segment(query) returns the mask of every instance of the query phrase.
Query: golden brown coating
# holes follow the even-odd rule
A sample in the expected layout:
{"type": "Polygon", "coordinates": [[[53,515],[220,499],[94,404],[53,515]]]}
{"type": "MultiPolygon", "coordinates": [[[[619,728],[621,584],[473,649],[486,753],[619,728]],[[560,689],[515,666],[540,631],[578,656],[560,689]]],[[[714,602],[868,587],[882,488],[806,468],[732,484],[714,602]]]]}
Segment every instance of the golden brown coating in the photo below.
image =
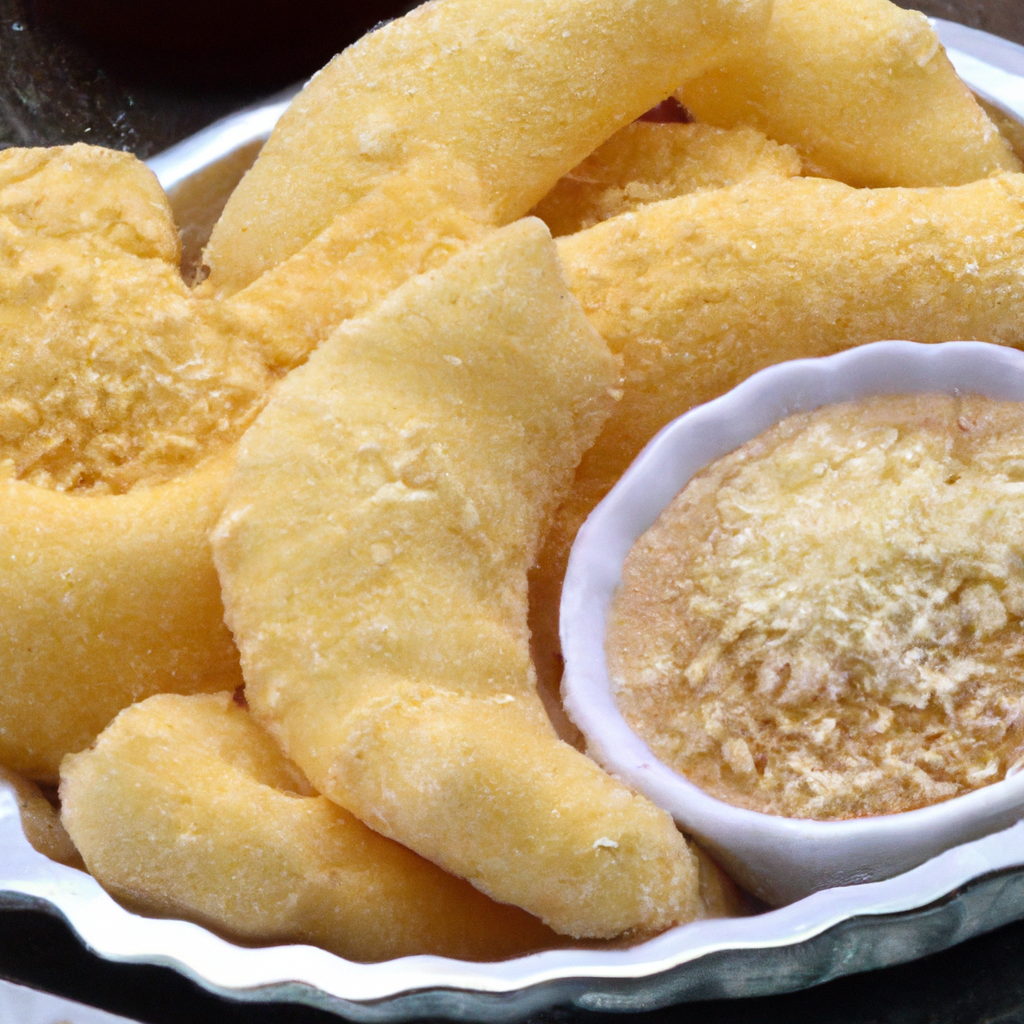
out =
{"type": "Polygon", "coordinates": [[[403,847],[375,833],[342,808],[314,792],[302,774],[227,692],[208,696],[156,696],[121,713],[88,751],[67,757],[62,767],[62,816],[92,874],[117,900],[142,913],[186,917],[242,942],[312,943],[351,960],[374,961],[425,953],[471,960],[497,960],[560,944],[560,939],[534,918],[513,907],[498,904],[403,847]]]}
{"type": "Polygon", "coordinates": [[[761,132],[747,128],[726,130],[695,123],[660,123],[637,121],[623,128],[555,184],[531,213],[543,219],[555,237],[570,234],[639,206],[709,188],[722,188],[763,175],[790,177],[801,173],[801,160],[794,149],[766,138],[761,132]]]}
{"type": "Polygon", "coordinates": [[[1010,145],[1018,159],[1024,160],[1024,125],[1021,121],[1010,116],[1002,110],[980,97],[975,96],[978,102],[1000,132],[1010,145]]]}
{"type": "MultiPolygon", "coordinates": [[[[437,160],[415,160],[401,173],[386,179],[364,197],[342,210],[322,232],[300,250],[220,305],[221,315],[233,317],[232,327],[258,346],[265,363],[279,373],[297,366],[341,321],[363,313],[407,278],[442,265],[453,253],[486,233],[488,217],[476,179],[457,166],[439,167],[437,160]]],[[[198,290],[207,297],[214,290],[206,284],[198,290]]]]}
{"type": "Polygon", "coordinates": [[[205,251],[212,286],[221,294],[233,293],[293,254],[328,226],[337,214],[418,157],[434,157],[447,167],[461,165],[478,179],[494,224],[506,223],[526,213],[562,176],[616,131],[665,98],[682,83],[708,69],[735,34],[761,32],[770,13],[766,0],[643,0],[625,5],[617,0],[533,0],[515,4],[471,0],[435,0],[361,38],[316,75],[285,113],[256,163],[232,195],[205,251]]]}
{"type": "Polygon", "coordinates": [[[55,782],[62,755],[87,745],[122,707],[160,690],[195,692],[234,686],[241,680],[236,651],[226,626],[208,541],[237,437],[256,413],[271,378],[256,349],[190,294],[178,275],[178,240],[167,202],[150,170],[127,154],[78,145],[44,150],[6,150],[0,156],[0,320],[5,338],[0,389],[0,553],[6,569],[0,579],[0,762],[32,778],[55,782]]]}
{"type": "Polygon", "coordinates": [[[0,576],[0,668],[4,682],[0,704],[0,762],[32,778],[55,782],[63,754],[86,747],[122,707],[157,692],[209,692],[242,683],[237,651],[223,620],[223,606],[207,537],[220,512],[231,460],[228,455],[167,483],[118,495],[79,498],[17,481],[0,481],[4,514],[0,528],[0,556],[6,569],[0,576]]]}
{"type": "Polygon", "coordinates": [[[1001,779],[1024,759],[1024,524],[1019,513],[1024,465],[1024,404],[933,395],[877,398],[794,415],[698,474],[632,548],[605,637],[610,673],[622,714],[661,759],[714,796],[739,806],[788,817],[839,819],[901,812],[961,795],[1001,779]]]}
{"type": "Polygon", "coordinates": [[[0,765],[0,783],[5,783],[13,789],[20,813],[22,829],[29,844],[38,852],[51,859],[69,866],[84,869],[82,859],[61,822],[57,811],[35,783],[0,765]]]}
{"type": "Polygon", "coordinates": [[[254,414],[269,380],[256,350],[243,339],[210,326],[179,275],[177,234],[167,202],[150,170],[128,154],[79,145],[46,149],[9,149],[0,154],[0,325],[5,341],[0,359],[0,474],[58,490],[121,494],[140,482],[156,483],[194,466],[203,458],[235,441],[254,414]]]}
{"type": "Polygon", "coordinates": [[[810,170],[857,187],[962,185],[1002,171],[1020,171],[1020,163],[957,75],[923,14],[902,9],[885,0],[775,0],[768,32],[743,38],[716,69],[680,89],[680,99],[700,121],[728,128],[746,125],[797,148],[810,170]]]}
{"type": "Polygon", "coordinates": [[[965,338],[1017,346],[1024,344],[1024,280],[1018,270],[1024,258],[1024,175],[1009,174],[952,188],[856,190],[836,182],[810,178],[770,179],[652,204],[557,241],[571,289],[596,327],[623,361],[623,396],[597,441],[581,462],[568,500],[559,511],[531,581],[534,630],[542,679],[557,675],[557,605],[568,552],[579,526],[651,437],[672,418],[727,391],[755,371],[787,359],[826,355],[871,341],[897,338],[931,343],[965,338]]]}
{"type": "Polygon", "coordinates": [[[667,815],[633,794],[555,736],[536,693],[526,625],[526,576],[544,523],[605,416],[616,364],[567,292],[548,232],[532,218],[495,232],[437,270],[407,282],[365,317],[347,322],[283,383],[245,438],[225,513],[213,540],[230,625],[241,648],[249,705],[319,790],[380,831],[463,877],[494,898],[523,907],[562,933],[600,937],[662,928],[700,913],[696,863],[667,815]]]}

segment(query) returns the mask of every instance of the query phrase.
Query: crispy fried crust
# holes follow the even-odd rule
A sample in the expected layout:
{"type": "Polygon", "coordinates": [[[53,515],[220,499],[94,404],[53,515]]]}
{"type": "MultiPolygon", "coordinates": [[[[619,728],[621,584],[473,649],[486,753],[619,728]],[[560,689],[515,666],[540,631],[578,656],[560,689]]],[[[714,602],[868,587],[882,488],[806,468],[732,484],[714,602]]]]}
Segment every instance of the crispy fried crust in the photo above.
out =
{"type": "Polygon", "coordinates": [[[533,219],[504,228],[432,273],[410,281],[363,319],[350,321],[284,382],[246,438],[214,547],[230,623],[241,648],[250,706],[322,792],[376,828],[465,878],[492,897],[522,906],[563,933],[600,937],[661,928],[699,913],[696,864],[667,815],[627,790],[554,736],[533,685],[526,625],[526,575],[544,522],[605,415],[616,366],[565,290],[546,229],[533,219]]]}
{"type": "Polygon", "coordinates": [[[478,178],[494,223],[506,223],[526,213],[564,174],[613,133],[668,96],[678,85],[708,69],[734,34],[762,31],[770,8],[764,0],[534,0],[527,3],[497,4],[468,0],[435,0],[376,30],[339,55],[313,79],[284,115],[257,161],[231,197],[205,251],[212,286],[220,293],[233,293],[290,256],[330,224],[336,214],[417,158],[435,154],[442,165],[462,165],[478,178]]]}
{"type": "Polygon", "coordinates": [[[37,785],[14,772],[0,766],[0,780],[13,788],[20,814],[23,832],[30,845],[38,852],[51,859],[69,866],[84,869],[83,861],[60,820],[58,813],[37,785]]]}
{"type": "Polygon", "coordinates": [[[587,452],[545,544],[532,580],[533,621],[542,680],[557,676],[557,610],[561,581],[573,538],[585,518],[656,431],[680,413],[721,394],[761,368],[788,359],[826,355],[872,341],[896,338],[930,343],[967,338],[1021,347],[1024,337],[1019,311],[1024,303],[1024,282],[1018,270],[1024,257],[1024,175],[1008,174],[956,188],[855,190],[836,182],[806,177],[756,182],[652,204],[557,242],[573,294],[623,363],[623,397],[594,446],[587,452]]]}
{"type": "Polygon", "coordinates": [[[543,219],[555,237],[570,234],[645,204],[711,188],[726,187],[761,176],[791,177],[801,172],[801,161],[794,148],[776,143],[754,129],[725,130],[701,124],[663,123],[637,121],[623,128],[555,184],[531,213],[543,219]]]}
{"type": "Polygon", "coordinates": [[[55,781],[61,757],[88,744],[121,707],[157,691],[193,692],[233,686],[241,679],[236,650],[226,628],[207,535],[217,515],[234,442],[258,409],[270,377],[256,350],[241,336],[223,332],[188,291],[177,272],[178,240],[166,200],[150,170],[127,154],[78,145],[44,150],[6,150],[0,157],[0,321],[5,337],[0,403],[0,551],[5,568],[0,580],[0,762],[38,780],[55,781]]]}
{"type": "Polygon", "coordinates": [[[207,537],[219,514],[231,458],[226,456],[168,483],[126,494],[95,497],[70,496],[17,481],[1,482],[0,558],[5,566],[0,583],[0,673],[4,679],[0,712],[0,762],[36,779],[55,782],[63,754],[85,748],[122,707],[157,692],[207,692],[241,684],[237,652],[224,622],[219,586],[207,537]]]}
{"type": "Polygon", "coordinates": [[[139,484],[166,481],[233,443],[253,416],[270,379],[257,351],[243,336],[220,331],[206,319],[179,275],[177,232],[165,197],[150,170],[128,154],[77,145],[47,149],[9,149],[0,154],[0,327],[5,341],[0,355],[0,475],[63,491],[123,494],[139,484]]]}
{"type": "Polygon", "coordinates": [[[121,713],[88,751],[67,758],[62,767],[62,817],[93,876],[120,901],[143,913],[187,917],[237,940],[266,943],[312,943],[352,960],[373,961],[426,953],[473,960],[503,959],[561,943],[557,936],[523,911],[494,903],[468,885],[372,830],[332,802],[314,793],[303,775],[227,692],[208,696],[156,696],[121,713]]]}
{"type": "Polygon", "coordinates": [[[700,121],[726,128],[744,125],[759,129],[772,138],[795,146],[813,172],[861,187],[962,185],[1002,171],[1020,171],[1020,162],[956,74],[933,29],[920,12],[903,10],[887,0],[775,0],[768,32],[745,37],[714,70],[683,86],[678,96],[700,121]]]}
{"type": "MultiPolygon", "coordinates": [[[[343,320],[365,312],[407,278],[440,266],[455,252],[488,232],[488,217],[475,176],[458,166],[439,166],[436,159],[417,160],[344,209],[307,245],[219,306],[222,315],[232,318],[232,328],[254,341],[267,365],[279,373],[295,368],[343,320]]],[[[212,294],[213,287],[206,283],[199,290],[204,297],[212,294]]]]}

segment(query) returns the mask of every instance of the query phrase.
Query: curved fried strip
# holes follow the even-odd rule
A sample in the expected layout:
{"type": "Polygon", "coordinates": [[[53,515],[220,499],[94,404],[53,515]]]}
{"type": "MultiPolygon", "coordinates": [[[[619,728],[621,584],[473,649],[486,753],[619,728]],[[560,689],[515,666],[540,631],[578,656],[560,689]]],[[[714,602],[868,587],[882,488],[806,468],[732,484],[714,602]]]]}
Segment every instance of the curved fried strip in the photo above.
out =
{"type": "Polygon", "coordinates": [[[0,357],[0,474],[58,490],[118,493],[171,478],[234,442],[254,415],[270,379],[257,350],[243,338],[209,324],[179,275],[177,233],[168,203],[151,171],[129,154],[80,145],[47,149],[9,149],[0,154],[0,357]]]}
{"type": "Polygon", "coordinates": [[[234,685],[241,678],[236,652],[227,630],[207,536],[218,513],[234,441],[256,413],[271,378],[255,347],[239,335],[221,330],[189,292],[178,273],[178,239],[167,202],[150,170],[128,154],[77,145],[50,149],[7,150],[0,154],[0,428],[0,674],[0,762],[37,779],[55,780],[62,755],[87,745],[121,708],[156,691],[194,692],[234,685]]]}
{"type": "Polygon", "coordinates": [[[762,31],[770,9],[766,0],[531,0],[498,4],[483,0],[435,0],[367,35],[333,60],[292,103],[256,162],[231,197],[205,251],[212,286],[221,294],[233,293],[296,252],[329,224],[337,213],[419,156],[436,153],[445,162],[465,165],[478,176],[494,223],[506,223],[524,214],[567,172],[610,135],[668,96],[680,84],[708,69],[735,34],[762,31]]]}
{"type": "Polygon", "coordinates": [[[501,959],[560,944],[558,937],[523,911],[494,903],[467,884],[371,830],[335,804],[314,793],[299,770],[282,756],[277,746],[225,692],[209,696],[157,696],[122,712],[88,751],[66,758],[61,770],[62,817],[91,873],[117,899],[140,912],[188,918],[233,938],[259,943],[312,943],[354,961],[374,961],[425,953],[475,960],[501,959]]]}
{"type": "Polygon", "coordinates": [[[858,186],[936,186],[968,183],[1002,171],[1020,171],[1020,163],[957,75],[923,14],[902,9],[885,0],[775,0],[768,33],[744,38],[716,69],[683,86],[678,96],[700,121],[726,128],[744,125],[757,128],[776,140],[794,145],[814,172],[858,186]]]}
{"type": "Polygon", "coordinates": [[[623,360],[624,396],[593,447],[584,455],[567,501],[559,511],[531,583],[541,679],[557,674],[557,604],[568,552],[579,526],[652,436],[672,418],[727,391],[755,371],[783,360],[825,355],[879,339],[903,339],[925,342],[971,339],[1024,347],[1024,277],[1024,175],[1007,174],[955,188],[856,190],[836,182],[810,178],[757,182],[653,204],[559,241],[558,248],[572,290],[592,322],[623,360]]]}
{"type": "MultiPolygon", "coordinates": [[[[342,321],[365,311],[408,278],[442,265],[452,254],[486,233],[488,217],[475,176],[464,167],[433,159],[414,160],[403,172],[388,178],[362,198],[340,212],[322,232],[299,251],[218,306],[220,314],[235,317],[232,327],[257,344],[265,363],[279,373],[297,366],[342,321]]],[[[213,289],[205,283],[199,293],[208,297],[213,289]]]]}
{"type": "Polygon", "coordinates": [[[207,692],[241,684],[237,650],[223,621],[223,607],[207,535],[219,516],[233,458],[226,455],[172,481],[121,495],[73,496],[14,481],[0,481],[0,643],[0,762],[36,780],[56,781],[62,755],[86,747],[121,708],[157,692],[207,692]]]}
{"type": "Polygon", "coordinates": [[[600,937],[666,926],[699,913],[696,863],[667,815],[635,796],[555,736],[535,690],[526,629],[526,576],[544,523],[604,417],[616,365],[566,292],[548,233],[537,220],[526,220],[501,230],[450,260],[443,269],[411,280],[364,318],[347,322],[281,385],[242,443],[239,464],[214,544],[230,624],[241,649],[250,705],[319,790],[379,830],[465,878],[492,897],[522,906],[562,933],[600,937]]]}
{"type": "Polygon", "coordinates": [[[999,108],[980,97],[975,97],[977,101],[1009,144],[1018,159],[1024,161],[1024,124],[1009,115],[999,108]]]}

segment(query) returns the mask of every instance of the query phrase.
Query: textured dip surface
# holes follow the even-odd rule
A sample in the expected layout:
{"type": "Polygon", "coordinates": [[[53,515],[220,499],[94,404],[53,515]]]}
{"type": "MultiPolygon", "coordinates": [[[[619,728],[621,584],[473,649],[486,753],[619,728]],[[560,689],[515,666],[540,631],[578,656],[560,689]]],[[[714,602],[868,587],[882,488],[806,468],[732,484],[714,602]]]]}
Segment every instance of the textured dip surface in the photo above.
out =
{"type": "Polygon", "coordinates": [[[631,550],[605,639],[619,707],[659,757],[712,795],[739,806],[794,818],[839,819],[904,811],[957,796],[1001,779],[1021,759],[1024,698],[1024,526],[1020,513],[1024,487],[1024,404],[940,395],[870,399],[793,416],[706,469],[689,483],[631,550]]]}

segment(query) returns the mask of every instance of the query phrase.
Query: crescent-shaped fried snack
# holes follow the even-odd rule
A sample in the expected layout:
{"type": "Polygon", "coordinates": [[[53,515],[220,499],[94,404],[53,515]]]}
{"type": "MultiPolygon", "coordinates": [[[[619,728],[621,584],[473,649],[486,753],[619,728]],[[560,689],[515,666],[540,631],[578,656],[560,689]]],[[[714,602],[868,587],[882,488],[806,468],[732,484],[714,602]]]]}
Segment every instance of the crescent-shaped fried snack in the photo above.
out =
{"type": "Polygon", "coordinates": [[[1019,160],[1024,160],[1024,124],[1009,115],[999,108],[980,97],[975,97],[977,101],[1009,144],[1019,160]]]}
{"type": "Polygon", "coordinates": [[[727,187],[762,175],[790,177],[801,173],[801,160],[792,147],[778,144],[752,128],[725,130],[698,123],[661,123],[636,121],[618,132],[560,180],[531,212],[546,222],[554,237],[570,234],[645,204],[711,188],[727,187]]]}
{"type": "Polygon", "coordinates": [[[227,692],[206,696],[157,695],[120,713],[90,750],[66,758],[61,771],[62,818],[91,872],[109,892],[132,909],[146,913],[188,918],[237,940],[266,943],[312,943],[354,961],[373,961],[426,953],[472,960],[497,960],[560,944],[562,940],[522,910],[494,903],[469,885],[366,827],[345,810],[314,792],[305,778],[227,692]]]}
{"type": "Polygon", "coordinates": [[[504,224],[526,213],[563,175],[616,131],[665,98],[678,86],[709,68],[735,34],[761,32],[770,12],[766,0],[558,0],[536,0],[499,4],[473,0],[434,0],[362,38],[315,76],[284,115],[255,164],[232,195],[204,253],[211,287],[221,294],[232,294],[299,250],[331,223],[336,214],[418,157],[437,155],[442,166],[462,165],[478,177],[493,223],[504,224]]]}
{"type": "Polygon", "coordinates": [[[594,446],[584,455],[571,490],[546,541],[532,582],[533,626],[542,683],[557,675],[557,604],[568,552],[579,526],[652,436],[674,417],[727,391],[755,371],[783,360],[825,355],[879,339],[904,339],[927,342],[969,339],[1024,346],[1024,276],[1024,175],[1007,174],[956,188],[857,190],[836,182],[811,178],[776,179],[696,194],[646,206],[557,242],[572,292],[624,365],[623,397],[594,446]]]}
{"type": "Polygon", "coordinates": [[[885,0],[775,0],[768,32],[742,38],[716,69],[684,85],[678,96],[700,121],[726,128],[747,125],[797,148],[811,171],[860,187],[962,185],[1002,171],[1020,171],[1019,160],[957,76],[934,31],[920,11],[906,11],[885,0]]]}
{"type": "Polygon", "coordinates": [[[55,782],[62,755],[86,745],[120,708],[157,690],[191,692],[233,685],[240,679],[236,650],[227,631],[207,537],[216,516],[234,442],[257,410],[270,378],[254,347],[208,321],[177,273],[178,242],[169,207],[152,173],[128,154],[78,145],[44,150],[8,150],[0,155],[0,325],[5,341],[0,360],[0,551],[5,568],[0,580],[0,762],[30,777],[55,782]]]}
{"type": "Polygon", "coordinates": [[[242,338],[209,324],[178,273],[178,241],[169,206],[154,176],[142,163],[125,153],[79,145],[46,149],[9,149],[0,154],[0,327],[5,341],[0,356],[0,473],[62,492],[124,493],[140,483],[151,484],[174,477],[234,441],[253,416],[270,378],[256,351],[242,338]]]}
{"type": "Polygon", "coordinates": [[[0,556],[6,569],[0,576],[0,671],[4,680],[0,698],[0,762],[34,778],[55,782],[63,754],[85,748],[121,708],[157,692],[207,692],[242,683],[237,652],[223,620],[223,604],[207,538],[220,513],[231,457],[227,455],[169,482],[123,494],[92,497],[65,494],[15,481],[0,481],[0,556]]]}
{"type": "Polygon", "coordinates": [[[319,790],[375,828],[469,881],[491,897],[523,907],[563,934],[598,937],[662,928],[700,913],[696,862],[669,818],[556,737],[535,690],[526,625],[526,577],[543,525],[606,414],[607,391],[618,375],[606,348],[567,293],[548,232],[532,218],[511,225],[452,258],[442,269],[410,280],[362,319],[348,321],[282,384],[246,436],[214,545],[229,621],[241,650],[249,705],[319,790]]]}

